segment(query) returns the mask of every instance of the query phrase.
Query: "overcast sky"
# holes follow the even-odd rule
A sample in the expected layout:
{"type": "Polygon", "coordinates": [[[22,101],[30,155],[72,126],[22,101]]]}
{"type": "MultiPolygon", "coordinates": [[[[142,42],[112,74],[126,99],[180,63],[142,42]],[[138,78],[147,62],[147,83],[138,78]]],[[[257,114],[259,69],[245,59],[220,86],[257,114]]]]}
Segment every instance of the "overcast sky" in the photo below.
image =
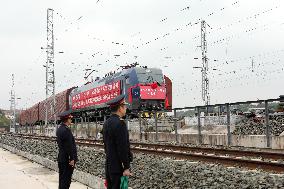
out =
{"type": "Polygon", "coordinates": [[[141,65],[160,68],[173,80],[173,97],[174,107],[201,105],[201,74],[200,69],[193,69],[194,66],[201,66],[200,32],[200,20],[204,20],[208,23],[207,32],[211,104],[271,98],[275,98],[284,93],[283,83],[284,79],[284,1],[280,0],[174,0],[98,0],[59,0],[42,0],[8,1],[1,0],[0,21],[1,25],[0,34],[1,49],[0,64],[0,83],[1,87],[0,100],[0,108],[9,109],[10,105],[11,73],[15,73],[15,88],[17,97],[21,98],[18,102],[18,107],[26,108],[45,98],[45,70],[43,66],[46,60],[46,52],[39,47],[46,47],[46,8],[54,8],[55,57],[56,91],[59,92],[73,86],[81,86],[84,82],[84,69],[89,68],[99,70],[91,76],[102,76],[108,72],[116,70],[119,66],[129,64],[137,61],[141,65]],[[57,54],[62,50],[64,54],[57,54]],[[117,53],[122,56],[116,58],[117,53]]]}

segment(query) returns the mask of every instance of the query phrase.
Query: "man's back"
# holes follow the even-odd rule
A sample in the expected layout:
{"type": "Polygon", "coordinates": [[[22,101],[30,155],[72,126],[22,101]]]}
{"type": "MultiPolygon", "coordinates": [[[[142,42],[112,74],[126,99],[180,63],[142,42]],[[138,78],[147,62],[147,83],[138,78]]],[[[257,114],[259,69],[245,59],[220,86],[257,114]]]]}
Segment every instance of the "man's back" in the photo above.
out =
{"type": "Polygon", "coordinates": [[[70,129],[65,125],[64,124],[60,124],[60,125],[56,132],[57,140],[58,148],[59,146],[58,162],[68,162],[69,160],[73,160],[77,161],[77,151],[75,141],[70,129]]]}
{"type": "Polygon", "coordinates": [[[119,116],[115,114],[112,114],[105,123],[104,125],[103,132],[103,138],[105,147],[106,159],[106,164],[108,168],[111,173],[122,173],[124,169],[129,168],[130,164],[129,153],[130,155],[129,142],[129,138],[127,129],[125,124],[124,121],[120,120],[119,116]]]}

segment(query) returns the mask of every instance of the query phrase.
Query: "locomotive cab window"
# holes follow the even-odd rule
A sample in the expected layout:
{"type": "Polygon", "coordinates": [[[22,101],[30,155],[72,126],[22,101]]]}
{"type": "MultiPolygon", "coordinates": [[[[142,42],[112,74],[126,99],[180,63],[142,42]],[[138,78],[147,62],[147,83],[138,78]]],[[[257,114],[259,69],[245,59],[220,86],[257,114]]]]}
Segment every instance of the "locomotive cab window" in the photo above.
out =
{"type": "Polygon", "coordinates": [[[126,84],[129,85],[130,85],[130,78],[128,78],[130,77],[126,78],[126,84]]]}
{"type": "Polygon", "coordinates": [[[162,74],[158,74],[144,73],[139,73],[137,74],[138,80],[141,83],[150,83],[157,82],[161,84],[164,83],[163,75],[162,74]]]}

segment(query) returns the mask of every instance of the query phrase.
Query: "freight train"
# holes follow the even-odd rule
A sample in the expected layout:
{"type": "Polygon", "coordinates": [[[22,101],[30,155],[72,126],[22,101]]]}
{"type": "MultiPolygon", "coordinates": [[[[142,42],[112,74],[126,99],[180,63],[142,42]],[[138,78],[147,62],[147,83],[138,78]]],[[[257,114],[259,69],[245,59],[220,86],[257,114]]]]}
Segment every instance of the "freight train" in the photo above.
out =
{"type": "MultiPolygon", "coordinates": [[[[106,103],[121,94],[126,96],[126,100],[129,104],[127,108],[127,112],[130,117],[136,115],[141,111],[160,111],[172,109],[172,83],[170,79],[162,73],[162,69],[142,67],[128,67],[119,72],[109,74],[101,79],[97,78],[95,81],[87,83],[80,87],[73,87],[55,95],[56,105],[54,113],[57,115],[64,111],[71,110],[76,117],[88,116],[89,118],[96,117],[101,117],[110,113],[106,103]]],[[[20,117],[20,125],[35,125],[44,123],[46,114],[46,107],[48,111],[48,119],[50,122],[54,122],[54,117],[51,104],[52,106],[53,99],[51,97],[36,104],[30,108],[21,112],[20,117]]]]}

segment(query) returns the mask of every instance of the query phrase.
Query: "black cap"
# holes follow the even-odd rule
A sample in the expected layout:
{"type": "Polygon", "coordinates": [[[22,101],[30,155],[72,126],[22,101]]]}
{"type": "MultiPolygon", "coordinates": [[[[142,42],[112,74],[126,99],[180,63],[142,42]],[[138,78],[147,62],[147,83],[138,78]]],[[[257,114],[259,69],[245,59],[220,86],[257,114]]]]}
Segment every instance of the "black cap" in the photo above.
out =
{"type": "Polygon", "coordinates": [[[129,104],[124,101],[125,95],[120,95],[115,98],[107,102],[106,104],[110,106],[111,107],[117,106],[121,104],[129,104]]]}
{"type": "Polygon", "coordinates": [[[66,111],[65,111],[59,114],[58,117],[60,117],[61,120],[64,120],[69,118],[73,118],[72,113],[71,115],[72,111],[70,110],[66,111]]]}

